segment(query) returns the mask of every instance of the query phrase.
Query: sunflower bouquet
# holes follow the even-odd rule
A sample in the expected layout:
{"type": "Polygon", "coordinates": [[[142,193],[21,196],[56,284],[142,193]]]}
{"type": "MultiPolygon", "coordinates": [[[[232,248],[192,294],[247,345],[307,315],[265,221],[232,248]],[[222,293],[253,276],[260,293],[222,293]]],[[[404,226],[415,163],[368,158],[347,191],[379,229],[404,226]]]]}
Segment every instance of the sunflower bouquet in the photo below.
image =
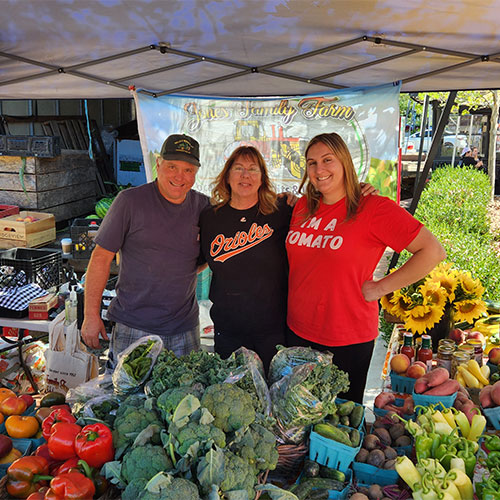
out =
{"type": "Polygon", "coordinates": [[[459,322],[463,321],[472,322],[486,312],[486,305],[481,299],[484,292],[484,288],[479,280],[473,278],[470,273],[453,268],[453,263],[441,263],[429,274],[417,282],[386,295],[381,298],[381,305],[388,313],[394,315],[404,322],[405,328],[416,334],[423,333],[434,326],[441,320],[446,308],[451,308],[454,320],[459,322]]]}

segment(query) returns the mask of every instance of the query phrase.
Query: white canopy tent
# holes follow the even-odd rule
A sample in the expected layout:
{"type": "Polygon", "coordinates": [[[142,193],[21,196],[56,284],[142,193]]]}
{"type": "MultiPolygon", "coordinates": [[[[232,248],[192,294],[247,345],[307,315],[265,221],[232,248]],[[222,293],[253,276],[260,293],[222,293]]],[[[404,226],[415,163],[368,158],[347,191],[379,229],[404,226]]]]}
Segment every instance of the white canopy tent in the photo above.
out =
{"type": "Polygon", "coordinates": [[[402,80],[402,91],[493,89],[500,87],[500,0],[427,0],[402,2],[398,0],[52,0],[0,0],[0,99],[86,98],[129,97],[128,85],[153,95],[185,94],[236,96],[296,95],[354,86],[369,86],[402,80]]]}

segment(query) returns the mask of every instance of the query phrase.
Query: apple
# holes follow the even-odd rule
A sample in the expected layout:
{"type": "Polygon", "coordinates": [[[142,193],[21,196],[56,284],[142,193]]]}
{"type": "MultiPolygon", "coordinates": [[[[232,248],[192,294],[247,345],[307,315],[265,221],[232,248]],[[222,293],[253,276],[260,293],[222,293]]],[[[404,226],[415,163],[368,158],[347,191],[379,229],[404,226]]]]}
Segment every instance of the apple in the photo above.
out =
{"type": "Polygon", "coordinates": [[[28,216],[24,218],[24,222],[32,222],[34,221],[33,217],[29,216],[28,216]]]}
{"type": "Polygon", "coordinates": [[[390,364],[391,370],[398,374],[404,374],[410,366],[410,359],[404,354],[396,354],[391,358],[390,364]]]}
{"type": "Polygon", "coordinates": [[[0,412],[7,416],[14,415],[20,415],[27,409],[27,405],[25,401],[21,398],[15,396],[9,397],[2,401],[0,405],[0,412]]]}
{"type": "Polygon", "coordinates": [[[488,354],[489,362],[494,364],[498,364],[500,361],[500,347],[495,347],[491,349],[488,354]]]}
{"type": "Polygon", "coordinates": [[[472,331],[470,332],[469,332],[466,338],[466,340],[474,339],[476,340],[480,340],[483,345],[485,343],[485,339],[483,334],[480,332],[476,331],[472,331]]]}
{"type": "Polygon", "coordinates": [[[421,361],[416,361],[412,364],[414,365],[418,365],[422,367],[427,371],[427,367],[425,363],[421,361]]]}
{"type": "Polygon", "coordinates": [[[425,375],[427,370],[424,363],[418,361],[414,363],[408,368],[406,375],[411,378],[417,379],[425,375]]]}
{"type": "Polygon", "coordinates": [[[34,399],[31,395],[27,394],[21,394],[19,397],[25,401],[27,405],[27,407],[29,407],[34,403],[34,399]]]}
{"type": "Polygon", "coordinates": [[[24,218],[22,217],[18,217],[14,220],[19,221],[24,221],[24,218]]]}
{"type": "Polygon", "coordinates": [[[466,337],[466,333],[462,330],[458,328],[454,328],[456,329],[451,330],[449,334],[449,338],[455,342],[458,345],[462,344],[465,341],[466,337]]]}

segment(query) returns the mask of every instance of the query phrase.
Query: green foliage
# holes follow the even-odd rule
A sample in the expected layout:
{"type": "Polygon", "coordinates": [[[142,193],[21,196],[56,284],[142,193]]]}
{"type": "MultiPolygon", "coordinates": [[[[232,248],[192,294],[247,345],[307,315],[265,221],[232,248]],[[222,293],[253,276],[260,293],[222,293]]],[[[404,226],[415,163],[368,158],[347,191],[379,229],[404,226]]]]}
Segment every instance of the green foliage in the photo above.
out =
{"type": "Polygon", "coordinates": [[[231,432],[250,425],[255,419],[256,415],[250,395],[241,389],[232,384],[226,384],[215,384],[207,388],[201,400],[202,407],[207,408],[210,413],[214,416],[214,424],[225,432],[231,432]]]}
{"type": "MultiPolygon", "coordinates": [[[[494,235],[490,232],[487,208],[491,192],[488,176],[474,168],[458,168],[447,166],[438,169],[433,173],[432,178],[423,192],[415,215],[441,242],[447,253],[447,261],[453,262],[458,269],[471,272],[474,277],[480,280],[485,289],[484,299],[500,300],[500,261],[492,246],[494,235]]],[[[406,251],[401,254],[398,267],[408,260],[410,254],[406,251]]]]}
{"type": "Polygon", "coordinates": [[[201,395],[201,391],[198,388],[190,386],[182,386],[180,387],[174,387],[166,390],[157,398],[156,404],[160,414],[167,424],[172,421],[172,417],[179,404],[186,395],[193,395],[200,399],[201,395]]]}
{"type": "Polygon", "coordinates": [[[389,197],[392,199],[396,199],[397,184],[397,166],[395,162],[373,158],[371,158],[370,167],[366,178],[364,181],[371,184],[380,191],[380,195],[389,197]]]}
{"type": "Polygon", "coordinates": [[[161,446],[146,444],[146,445],[134,448],[124,455],[121,471],[122,478],[125,482],[129,483],[133,481],[142,479],[148,481],[159,472],[171,470],[173,466],[171,461],[161,446]]]}
{"type": "Polygon", "coordinates": [[[385,320],[383,309],[380,309],[379,316],[379,330],[381,333],[381,337],[387,348],[394,328],[394,324],[389,322],[385,320]]]}

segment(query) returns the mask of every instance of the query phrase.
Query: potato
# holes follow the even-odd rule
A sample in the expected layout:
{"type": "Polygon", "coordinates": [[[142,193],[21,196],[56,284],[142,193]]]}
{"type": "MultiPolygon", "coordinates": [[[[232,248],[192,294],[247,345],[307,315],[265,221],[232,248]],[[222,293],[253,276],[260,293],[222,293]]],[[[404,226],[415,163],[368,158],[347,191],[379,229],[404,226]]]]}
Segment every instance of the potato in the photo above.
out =
{"type": "Polygon", "coordinates": [[[355,493],[349,498],[352,500],[369,500],[368,496],[365,495],[361,493],[355,493]]]}
{"type": "Polygon", "coordinates": [[[391,445],[392,439],[390,433],[386,429],[380,428],[376,428],[373,432],[379,439],[381,443],[387,446],[391,445]]]}
{"type": "Polygon", "coordinates": [[[377,417],[373,424],[373,428],[388,428],[390,424],[387,421],[384,417],[377,417]]]}
{"type": "Polygon", "coordinates": [[[384,496],[384,494],[381,486],[377,484],[374,484],[369,487],[369,490],[368,495],[371,500],[381,500],[384,496]]]}
{"type": "Polygon", "coordinates": [[[411,445],[411,438],[408,436],[405,435],[398,437],[394,443],[394,446],[399,447],[403,446],[407,446],[411,445]]]}
{"type": "Polygon", "coordinates": [[[496,382],[492,387],[490,394],[491,399],[494,404],[498,406],[499,404],[500,406],[500,383],[496,382]]]}
{"type": "Polygon", "coordinates": [[[369,451],[373,450],[379,447],[380,445],[380,440],[378,436],[374,434],[367,434],[364,438],[363,443],[363,447],[369,451]]]}
{"type": "Polygon", "coordinates": [[[367,463],[376,467],[381,468],[385,461],[385,456],[383,451],[378,449],[373,449],[375,450],[370,451],[369,455],[367,459],[367,463]]]}
{"type": "Polygon", "coordinates": [[[389,446],[388,446],[383,450],[386,458],[386,459],[391,460],[396,458],[397,457],[397,453],[395,449],[389,446]]]}
{"type": "Polygon", "coordinates": [[[386,460],[384,464],[383,463],[383,468],[386,470],[395,470],[396,460],[394,459],[390,459],[392,460],[386,460]]]}
{"type": "Polygon", "coordinates": [[[483,408],[488,408],[494,405],[493,404],[491,397],[491,392],[494,386],[488,385],[481,389],[479,396],[479,399],[480,403],[483,408]]]}
{"type": "Polygon", "coordinates": [[[367,449],[363,448],[361,448],[357,454],[354,460],[356,461],[354,462],[365,463],[366,463],[367,457],[368,459],[369,452],[367,449]]]}
{"type": "Polygon", "coordinates": [[[401,423],[396,423],[398,424],[393,424],[388,430],[392,440],[396,440],[399,437],[405,434],[405,428],[403,424],[401,423]]]}

